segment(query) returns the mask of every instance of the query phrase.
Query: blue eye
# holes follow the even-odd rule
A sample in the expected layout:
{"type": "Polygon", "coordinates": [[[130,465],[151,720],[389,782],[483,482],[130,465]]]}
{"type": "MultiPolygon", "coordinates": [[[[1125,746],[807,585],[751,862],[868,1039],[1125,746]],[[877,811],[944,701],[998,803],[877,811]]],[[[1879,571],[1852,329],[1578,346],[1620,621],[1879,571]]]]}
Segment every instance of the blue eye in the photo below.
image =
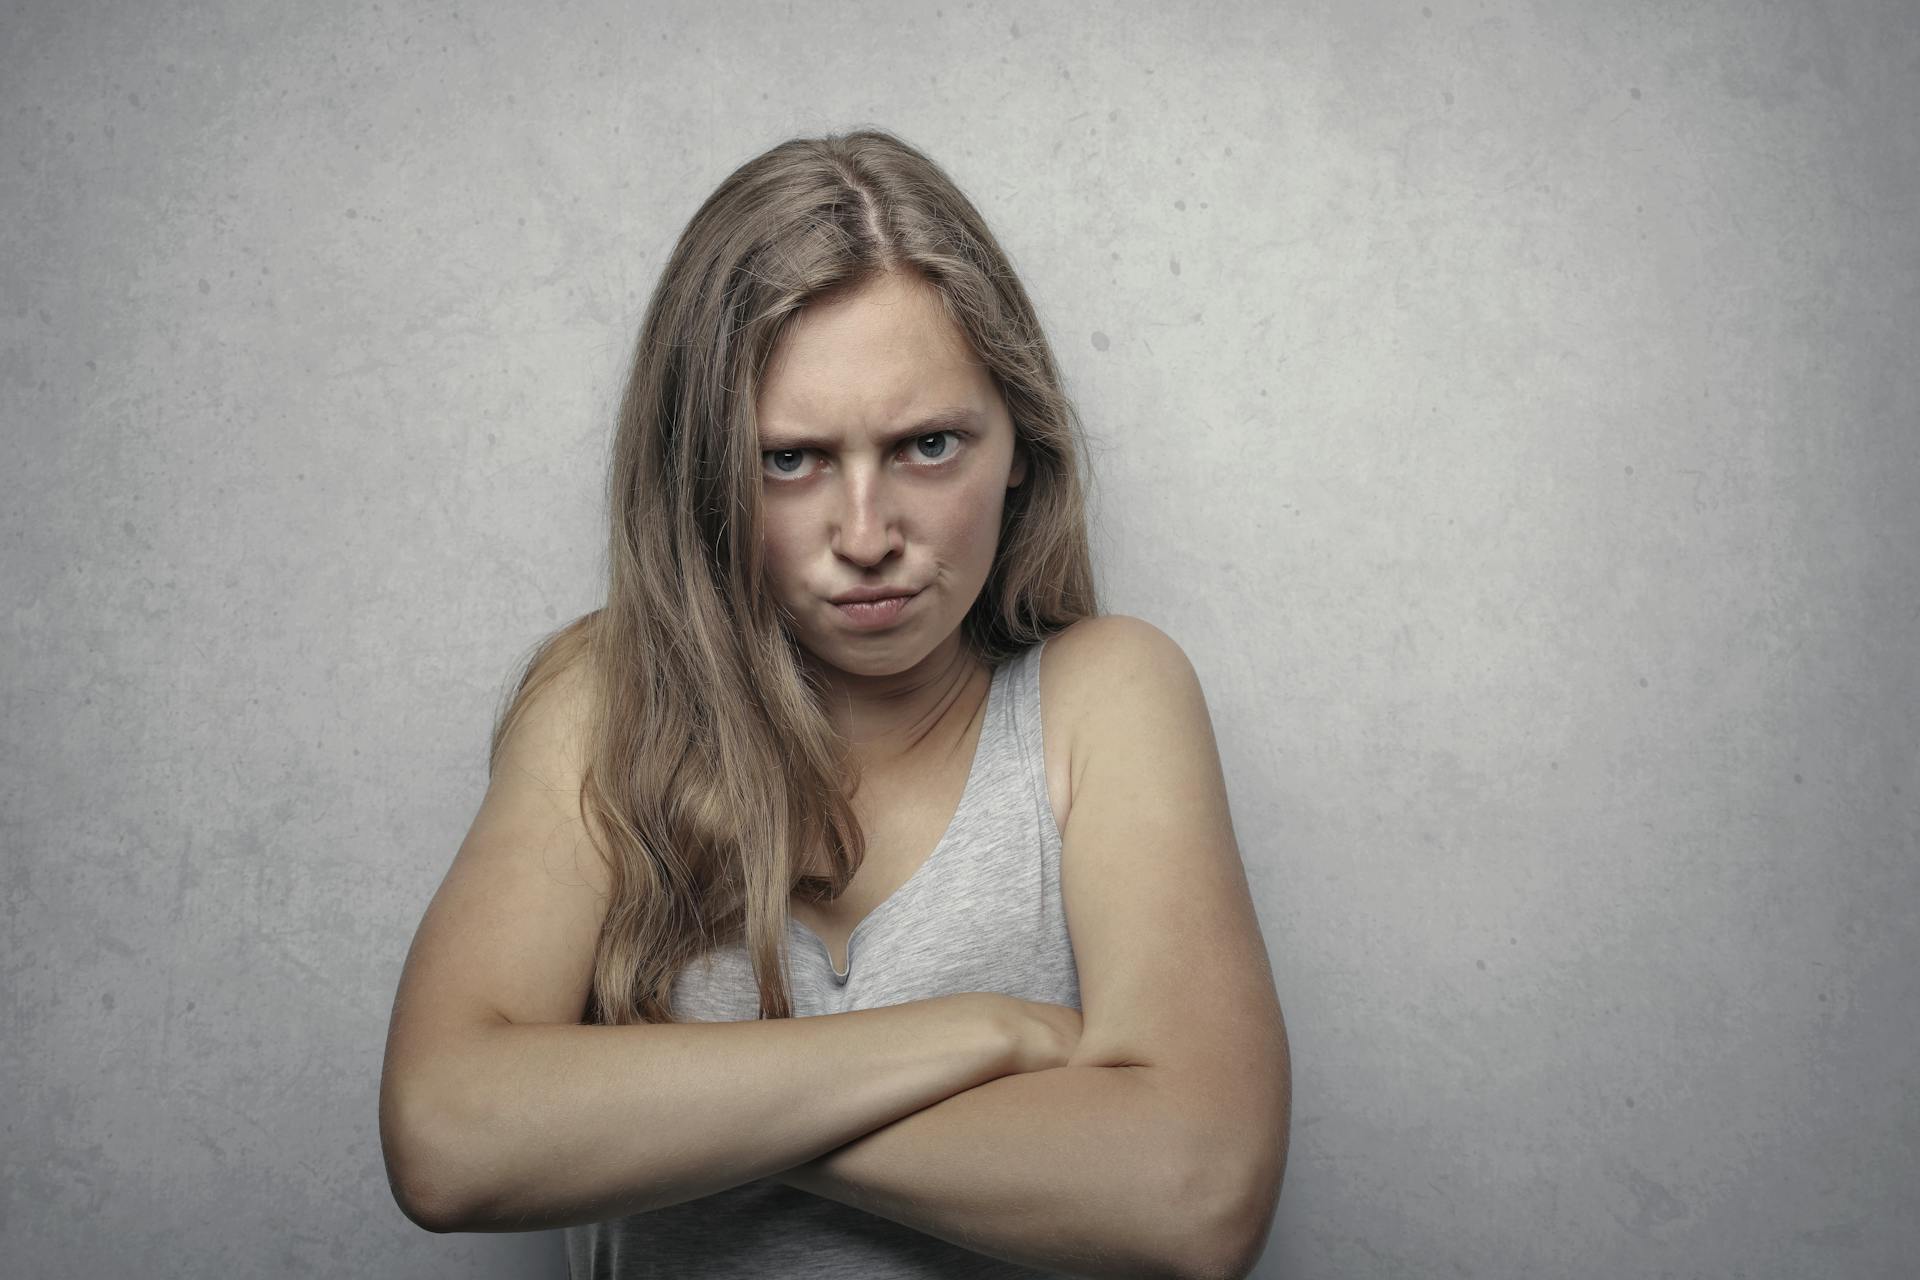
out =
{"type": "MultiPolygon", "coordinates": [[[[949,435],[953,435],[957,437],[958,433],[950,430],[946,430],[915,437],[913,442],[916,446],[928,440],[936,440],[949,435]]],[[[941,458],[947,457],[951,450],[942,450],[941,458]]]]}
{"type": "Polygon", "coordinates": [[[762,453],[763,460],[773,458],[784,456],[801,454],[807,452],[805,449],[791,449],[787,450],[780,450],[766,451],[762,453]]]}
{"type": "MultiPolygon", "coordinates": [[[[909,437],[901,443],[903,448],[910,443],[917,449],[927,441],[950,436],[955,438],[953,444],[930,457],[922,451],[916,455],[923,460],[917,469],[930,470],[945,466],[958,451],[960,441],[964,438],[963,433],[955,430],[942,430],[909,437]]],[[[812,448],[800,447],[762,451],[763,473],[767,478],[784,479],[800,478],[803,474],[797,470],[789,470],[783,461],[767,461],[794,459],[796,467],[799,456],[815,452],[812,448]]]]}

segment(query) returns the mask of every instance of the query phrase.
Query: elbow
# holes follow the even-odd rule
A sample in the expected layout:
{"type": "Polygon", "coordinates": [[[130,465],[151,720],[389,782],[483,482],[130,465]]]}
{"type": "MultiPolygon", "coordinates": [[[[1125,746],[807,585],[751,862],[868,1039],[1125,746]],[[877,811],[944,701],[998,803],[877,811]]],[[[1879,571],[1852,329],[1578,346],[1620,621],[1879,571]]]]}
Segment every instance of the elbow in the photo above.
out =
{"type": "Polygon", "coordinates": [[[463,1229],[456,1221],[441,1210],[436,1203],[423,1197],[418,1193],[405,1190],[396,1184],[393,1188],[396,1203],[405,1217],[423,1230],[437,1234],[445,1234],[463,1229]]]}
{"type": "Polygon", "coordinates": [[[1182,1252],[1175,1274],[1186,1280],[1242,1280],[1253,1272],[1268,1243],[1284,1173],[1286,1145],[1284,1131],[1278,1145],[1265,1150],[1259,1159],[1245,1162],[1228,1158],[1217,1151],[1200,1162],[1185,1183],[1184,1233],[1179,1233],[1182,1252]]]}
{"type": "Polygon", "coordinates": [[[1264,1241],[1252,1242],[1242,1220],[1225,1215],[1211,1216],[1202,1214],[1194,1216],[1178,1240],[1179,1255],[1165,1274],[1180,1280],[1244,1280],[1257,1260],[1264,1241]]]}
{"type": "Polygon", "coordinates": [[[1291,1119],[1291,1086],[1288,1062],[1283,1049],[1271,1086],[1246,1091],[1250,1101],[1229,1124],[1212,1123],[1196,1145],[1200,1158],[1190,1163],[1188,1204],[1194,1207],[1188,1219],[1205,1234],[1189,1241],[1191,1265],[1186,1274],[1213,1280],[1241,1280],[1252,1273],[1266,1249],[1281,1195],[1290,1143],[1291,1119]]]}
{"type": "Polygon", "coordinates": [[[442,1234],[466,1230],[464,1200],[454,1183],[452,1171],[463,1167],[445,1139],[446,1126],[436,1109],[418,1102],[407,1104],[383,1095],[379,1124],[383,1157],[390,1190],[399,1209],[407,1219],[425,1231],[442,1234]]]}
{"type": "Polygon", "coordinates": [[[1268,1204],[1223,1224],[1218,1233],[1218,1248],[1201,1274],[1211,1280],[1243,1280],[1252,1274],[1265,1250],[1273,1220],[1272,1205],[1268,1204]]]}
{"type": "Polygon", "coordinates": [[[1196,1159],[1168,1163],[1177,1176],[1173,1186],[1162,1190],[1161,1199],[1168,1227],[1162,1252],[1163,1264],[1155,1273],[1171,1280],[1218,1280],[1230,1276],[1245,1276],[1245,1271],[1236,1269],[1247,1248],[1234,1180],[1217,1152],[1196,1159]]]}
{"type": "Polygon", "coordinates": [[[1282,1087],[1274,1108],[1248,1108],[1225,1117],[1212,1109],[1198,1116],[1175,1109],[1174,1130],[1162,1145],[1174,1157],[1161,1163],[1168,1179],[1160,1185],[1160,1205],[1170,1216],[1161,1273],[1177,1280],[1242,1280],[1251,1273],[1266,1248],[1283,1178],[1289,1135],[1290,1091],[1282,1087]]]}
{"type": "Polygon", "coordinates": [[[1182,1241],[1182,1255],[1170,1273],[1182,1280],[1243,1280],[1252,1273],[1264,1251],[1271,1223],[1271,1213],[1251,1210],[1244,1204],[1235,1208],[1223,1208],[1212,1214],[1195,1214],[1192,1220],[1199,1230],[1190,1229],[1182,1241]]]}
{"type": "Polygon", "coordinates": [[[429,1189],[403,1184],[390,1178],[390,1183],[396,1203],[405,1217],[423,1230],[437,1234],[445,1234],[469,1229],[463,1224],[463,1220],[450,1206],[450,1201],[434,1196],[429,1189]]]}
{"type": "Polygon", "coordinates": [[[1242,1180],[1239,1187],[1238,1211],[1231,1214],[1222,1230],[1222,1239],[1229,1247],[1225,1268],[1215,1274],[1240,1278],[1250,1275],[1265,1252],[1276,1216],[1284,1179],[1287,1145],[1284,1126],[1277,1146],[1269,1152],[1272,1158],[1261,1163],[1254,1173],[1242,1180]]]}

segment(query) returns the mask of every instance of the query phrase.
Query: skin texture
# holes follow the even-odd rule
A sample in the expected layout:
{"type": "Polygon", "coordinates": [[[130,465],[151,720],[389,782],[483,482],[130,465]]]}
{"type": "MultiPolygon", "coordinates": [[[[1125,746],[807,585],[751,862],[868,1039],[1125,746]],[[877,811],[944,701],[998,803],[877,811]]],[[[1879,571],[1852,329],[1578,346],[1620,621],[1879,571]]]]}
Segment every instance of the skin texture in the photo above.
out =
{"type": "Polygon", "coordinates": [[[886,274],[849,293],[815,303],[793,318],[772,355],[758,398],[764,536],[769,582],[827,692],[825,706],[857,757],[911,771],[915,759],[948,755],[985,693],[987,672],[965,656],[958,627],[984,585],[995,555],[1006,490],[1025,480],[1026,462],[998,388],[928,284],[912,275],[886,274]],[[850,629],[830,597],[860,585],[920,588],[893,627],[865,632],[850,629]],[[973,413],[971,422],[934,428],[925,419],[955,408],[973,413]]]}

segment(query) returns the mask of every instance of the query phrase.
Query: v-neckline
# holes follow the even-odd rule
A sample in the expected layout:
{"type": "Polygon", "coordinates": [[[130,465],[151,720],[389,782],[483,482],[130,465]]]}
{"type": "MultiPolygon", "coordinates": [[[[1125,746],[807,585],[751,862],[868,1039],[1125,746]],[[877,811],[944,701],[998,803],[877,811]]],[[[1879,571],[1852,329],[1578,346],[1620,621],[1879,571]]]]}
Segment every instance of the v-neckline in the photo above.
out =
{"type": "Polygon", "coordinates": [[[993,669],[982,713],[982,722],[961,794],[954,811],[937,842],[908,877],[885,898],[867,911],[848,933],[846,941],[847,966],[844,971],[836,966],[828,942],[809,925],[789,913],[789,924],[805,932],[819,947],[836,984],[844,985],[850,980],[852,951],[855,941],[871,922],[908,893],[924,876],[950,843],[974,797],[982,770],[988,734],[993,730],[1003,677],[1011,663],[1004,661],[993,669]]]}

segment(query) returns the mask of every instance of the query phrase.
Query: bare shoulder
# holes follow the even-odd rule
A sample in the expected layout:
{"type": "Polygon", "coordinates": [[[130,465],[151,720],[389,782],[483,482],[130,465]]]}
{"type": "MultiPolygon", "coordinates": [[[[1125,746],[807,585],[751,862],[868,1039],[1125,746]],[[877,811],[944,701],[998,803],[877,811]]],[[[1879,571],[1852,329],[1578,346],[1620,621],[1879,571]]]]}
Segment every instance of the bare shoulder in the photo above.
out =
{"type": "Polygon", "coordinates": [[[497,806],[499,814],[521,824],[545,823],[556,838],[545,847],[548,858],[559,859],[564,852],[565,866],[554,868],[562,875],[583,877],[597,896],[605,897],[609,889],[607,872],[582,826],[581,792],[591,750],[591,735],[603,694],[599,676],[591,664],[574,655],[543,670],[538,684],[522,701],[518,715],[505,726],[493,760],[486,803],[497,806]]]}
{"type": "Polygon", "coordinates": [[[1172,679],[1197,689],[1192,665],[1178,643],[1154,624],[1132,615],[1108,614],[1080,619],[1050,638],[1041,656],[1042,715],[1047,726],[1049,775],[1059,827],[1064,831],[1071,808],[1074,779],[1078,778],[1097,730],[1090,723],[1101,709],[1145,681],[1172,679]]]}
{"type": "Polygon", "coordinates": [[[1079,709],[1091,696],[1112,694],[1114,680],[1130,681],[1192,674],[1192,667],[1179,643],[1151,622],[1130,615],[1110,614],[1080,619],[1052,637],[1043,653],[1042,676],[1067,696],[1069,713],[1079,709]]]}
{"type": "MultiPolygon", "coordinates": [[[[599,692],[597,676],[590,664],[574,654],[562,660],[543,661],[530,675],[516,715],[503,726],[495,768],[505,761],[521,768],[538,767],[544,772],[568,775],[576,781],[585,754],[592,709],[599,692]]],[[[556,781],[550,777],[542,777],[541,781],[556,781]]]]}

